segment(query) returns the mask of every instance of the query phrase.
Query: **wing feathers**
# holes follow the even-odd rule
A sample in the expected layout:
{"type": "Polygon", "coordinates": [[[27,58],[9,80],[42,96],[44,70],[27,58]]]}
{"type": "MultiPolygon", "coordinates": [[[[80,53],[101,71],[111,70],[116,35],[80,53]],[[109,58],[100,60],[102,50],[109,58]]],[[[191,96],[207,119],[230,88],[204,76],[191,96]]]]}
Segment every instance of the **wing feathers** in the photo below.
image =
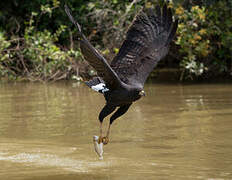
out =
{"type": "Polygon", "coordinates": [[[165,43],[166,46],[171,42],[175,35],[176,31],[178,27],[178,20],[177,18],[173,24],[171,31],[169,34],[166,44],[165,43]]]}
{"type": "Polygon", "coordinates": [[[165,27],[167,30],[170,29],[170,28],[172,24],[172,13],[170,8],[169,7],[167,11],[167,15],[166,26],[165,27]]]}
{"type": "Polygon", "coordinates": [[[82,53],[84,57],[89,63],[97,72],[98,76],[100,76],[105,82],[108,88],[114,89],[115,88],[121,84],[121,82],[119,78],[112,68],[110,66],[106,60],[90,43],[82,32],[81,29],[80,25],[75,21],[67,5],[65,5],[65,11],[69,18],[72,23],[76,26],[78,31],[78,35],[80,39],[80,48],[82,53]]]}
{"type": "Polygon", "coordinates": [[[156,6],[156,13],[151,9],[147,9],[146,13],[142,11],[138,14],[128,31],[126,39],[123,43],[118,53],[115,57],[111,63],[111,66],[115,71],[118,75],[122,81],[128,84],[138,85],[143,85],[146,79],[155,66],[167,53],[169,44],[173,38],[175,34],[178,24],[177,19],[173,24],[171,9],[165,4],[161,10],[160,6],[156,6]]]}
{"type": "Polygon", "coordinates": [[[161,9],[159,5],[157,5],[155,9],[156,9],[156,13],[157,17],[161,17],[161,9]]]}
{"type": "Polygon", "coordinates": [[[75,21],[70,12],[69,8],[65,4],[65,10],[68,16],[72,23],[76,26],[78,31],[78,35],[80,39],[80,46],[82,53],[91,66],[96,70],[98,74],[104,81],[107,87],[113,89],[122,83],[121,81],[128,84],[139,86],[143,86],[149,74],[160,60],[168,53],[169,44],[173,39],[178,26],[178,20],[173,21],[171,9],[165,4],[162,9],[157,5],[155,9],[155,14],[152,9],[149,9],[145,12],[141,11],[136,17],[128,31],[127,36],[120,49],[119,52],[112,61],[110,66],[105,59],[90,43],[87,39],[82,32],[79,24],[75,21]]]}
{"type": "Polygon", "coordinates": [[[69,18],[72,23],[77,27],[78,31],[78,36],[83,37],[82,31],[80,25],[76,22],[71,14],[69,9],[67,5],[65,4],[64,8],[65,6],[65,11],[69,18]]]}
{"type": "Polygon", "coordinates": [[[162,19],[162,23],[165,27],[166,24],[167,16],[167,5],[165,4],[163,8],[162,16],[161,21],[162,19]]]}

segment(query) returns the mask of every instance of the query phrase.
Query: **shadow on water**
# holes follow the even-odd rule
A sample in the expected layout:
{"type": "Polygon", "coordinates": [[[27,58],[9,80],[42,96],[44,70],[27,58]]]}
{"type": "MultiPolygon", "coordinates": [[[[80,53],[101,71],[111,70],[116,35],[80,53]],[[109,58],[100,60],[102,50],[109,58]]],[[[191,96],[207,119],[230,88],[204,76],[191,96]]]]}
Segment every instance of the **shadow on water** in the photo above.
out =
{"type": "MultiPolygon", "coordinates": [[[[37,83],[18,83],[14,84],[0,84],[0,179],[15,180],[42,180],[103,179],[117,180],[122,179],[201,179],[232,179],[232,120],[232,86],[228,84],[202,84],[198,85],[154,84],[146,84],[145,89],[147,96],[134,104],[127,113],[113,124],[110,144],[104,147],[104,161],[99,161],[93,149],[92,136],[98,134],[99,126],[97,118],[99,112],[104,105],[104,100],[101,95],[94,92],[82,85],[67,83],[41,84],[37,83]]],[[[108,124],[108,118],[105,122],[105,129],[108,124]]]]}

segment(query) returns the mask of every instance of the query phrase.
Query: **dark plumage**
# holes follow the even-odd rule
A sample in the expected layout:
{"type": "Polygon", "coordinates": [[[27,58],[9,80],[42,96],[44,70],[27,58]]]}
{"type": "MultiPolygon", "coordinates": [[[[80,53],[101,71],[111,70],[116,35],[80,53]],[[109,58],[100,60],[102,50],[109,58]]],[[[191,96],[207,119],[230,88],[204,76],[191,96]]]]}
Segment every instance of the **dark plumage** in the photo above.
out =
{"type": "MultiPolygon", "coordinates": [[[[178,23],[177,19],[173,22],[171,9],[167,8],[166,3],[162,9],[158,6],[156,6],[156,13],[151,9],[146,9],[145,11],[141,11],[136,17],[128,31],[126,38],[121,47],[118,54],[114,58],[110,65],[106,60],[90,43],[82,32],[79,24],[73,18],[67,6],[65,6],[65,10],[71,21],[78,28],[78,36],[80,40],[80,48],[84,57],[97,72],[98,76],[87,82],[86,83],[89,87],[99,92],[103,93],[106,101],[106,104],[100,113],[99,116],[100,123],[102,124],[104,118],[113,112],[118,107],[117,111],[111,116],[109,128],[105,140],[106,144],[108,141],[109,129],[112,122],[127,111],[133,102],[141,98],[141,96],[145,95],[143,89],[145,81],[158,62],[168,53],[169,45],[173,38],[177,29],[178,23]]],[[[102,136],[102,129],[101,134],[102,136]]]]}

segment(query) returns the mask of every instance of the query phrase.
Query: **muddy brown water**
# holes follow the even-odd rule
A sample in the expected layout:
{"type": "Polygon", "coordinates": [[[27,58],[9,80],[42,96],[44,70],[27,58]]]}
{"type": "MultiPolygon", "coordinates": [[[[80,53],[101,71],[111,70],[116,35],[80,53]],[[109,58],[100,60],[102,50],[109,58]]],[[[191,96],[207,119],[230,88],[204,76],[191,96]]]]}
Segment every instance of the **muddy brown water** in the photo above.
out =
{"type": "MultiPolygon", "coordinates": [[[[75,83],[56,83],[52,84],[28,83],[10,83],[8,84],[0,84],[0,180],[100,180],[169,179],[173,180],[188,179],[202,179],[213,180],[232,179],[232,85],[224,84],[181,85],[171,84],[149,84],[145,85],[146,97],[135,103],[125,115],[116,121],[113,125],[109,144],[104,147],[104,160],[99,160],[93,150],[92,137],[99,134],[98,114],[104,104],[104,100],[102,96],[81,84],[75,83]]],[[[108,123],[108,118],[105,122],[105,129],[108,123]]]]}

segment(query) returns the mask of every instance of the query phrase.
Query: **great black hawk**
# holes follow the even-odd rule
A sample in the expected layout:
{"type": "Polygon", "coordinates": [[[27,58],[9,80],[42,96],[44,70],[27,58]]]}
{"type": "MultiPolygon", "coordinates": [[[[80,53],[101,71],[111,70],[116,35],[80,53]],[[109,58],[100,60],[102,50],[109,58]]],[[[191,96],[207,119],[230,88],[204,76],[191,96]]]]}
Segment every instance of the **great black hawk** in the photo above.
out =
{"type": "Polygon", "coordinates": [[[132,103],[138,100],[145,95],[144,89],[144,84],[148,76],[157,64],[168,52],[170,43],[174,37],[178,24],[178,20],[173,21],[172,12],[170,8],[169,9],[166,4],[162,7],[156,6],[155,10],[149,9],[142,10],[135,18],[127,33],[126,37],[118,53],[110,63],[94,48],[83,33],[79,24],[74,19],[70,12],[69,8],[65,5],[65,10],[70,20],[77,28],[81,51],[85,59],[97,72],[98,77],[96,77],[85,83],[91,88],[103,94],[105,98],[106,103],[99,115],[100,127],[100,140],[102,140],[104,144],[107,144],[109,140],[110,127],[114,120],[126,113],[132,103]],[[106,136],[107,137],[103,137],[102,132],[102,127],[103,119],[116,110],[116,112],[110,117],[110,121],[106,136]]]}

